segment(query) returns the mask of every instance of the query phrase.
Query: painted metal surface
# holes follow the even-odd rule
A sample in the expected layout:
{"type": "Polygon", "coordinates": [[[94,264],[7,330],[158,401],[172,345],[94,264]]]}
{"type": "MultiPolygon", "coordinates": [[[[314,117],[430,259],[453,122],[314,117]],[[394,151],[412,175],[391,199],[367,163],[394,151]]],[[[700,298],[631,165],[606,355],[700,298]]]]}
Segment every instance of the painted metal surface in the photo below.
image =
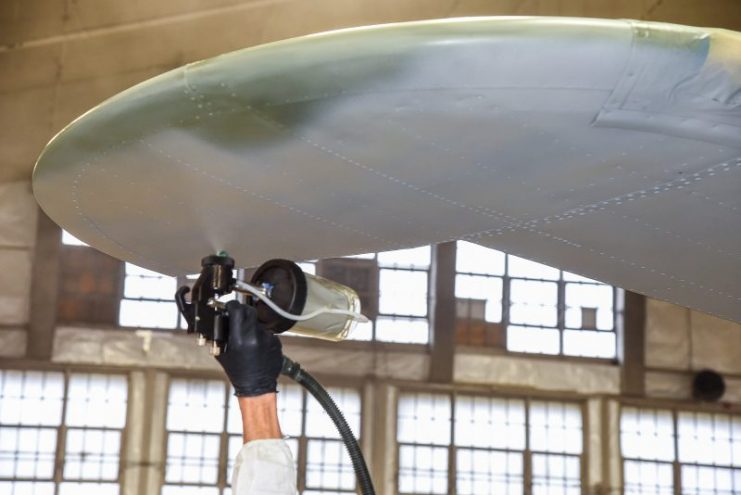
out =
{"type": "Polygon", "coordinates": [[[466,239],[675,303],[741,322],[741,34],[728,31],[632,21],[544,18],[475,18],[386,25],[321,34],[239,51],[177,69],[121,93],[74,121],[49,143],[34,170],[34,193],[45,212],[71,233],[106,253],[151,269],[172,274],[197,271],[200,257],[224,249],[243,266],[257,265],[268,258],[312,259],[466,239]]]}

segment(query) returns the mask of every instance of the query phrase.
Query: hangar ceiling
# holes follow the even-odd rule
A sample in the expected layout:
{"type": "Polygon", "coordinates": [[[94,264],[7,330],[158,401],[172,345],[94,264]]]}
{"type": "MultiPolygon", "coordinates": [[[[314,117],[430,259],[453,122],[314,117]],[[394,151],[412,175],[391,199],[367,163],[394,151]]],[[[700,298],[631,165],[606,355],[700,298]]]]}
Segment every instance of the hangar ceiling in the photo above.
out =
{"type": "Polygon", "coordinates": [[[511,0],[493,1],[471,0],[317,0],[310,2],[299,0],[172,0],[123,2],[111,0],[6,0],[0,3],[0,164],[0,182],[28,180],[34,163],[45,143],[67,123],[103,100],[137,83],[187,63],[241,48],[315,32],[354,26],[424,19],[488,15],[555,15],[656,20],[683,24],[741,29],[741,11],[736,0],[600,0],[511,0]]]}

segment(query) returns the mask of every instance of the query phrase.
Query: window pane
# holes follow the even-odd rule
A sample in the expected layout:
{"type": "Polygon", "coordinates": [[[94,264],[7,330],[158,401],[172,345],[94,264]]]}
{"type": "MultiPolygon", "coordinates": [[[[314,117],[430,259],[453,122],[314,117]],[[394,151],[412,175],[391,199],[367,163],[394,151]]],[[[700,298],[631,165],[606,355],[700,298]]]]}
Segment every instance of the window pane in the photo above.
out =
{"type": "MultiPolygon", "coordinates": [[[[485,301],[485,308],[484,319],[489,322],[500,322],[502,315],[502,279],[497,277],[492,277],[468,275],[459,275],[456,276],[455,287],[455,294],[457,299],[468,299],[481,300],[485,301]]],[[[465,317],[470,315],[459,315],[459,317],[465,317]]]]}
{"type": "Polygon", "coordinates": [[[427,273],[422,271],[398,270],[382,269],[380,273],[379,286],[379,312],[386,314],[394,314],[416,316],[427,316],[428,281],[427,273]]]}
{"type": "Polygon", "coordinates": [[[127,400],[127,382],[126,377],[118,375],[90,374],[74,373],[70,378],[65,423],[69,426],[87,426],[117,428],[123,428],[126,422],[127,400]]]}
{"type": "Polygon", "coordinates": [[[19,481],[0,481],[0,494],[5,495],[54,495],[55,489],[55,484],[52,482],[41,482],[19,481]]]}
{"type": "Polygon", "coordinates": [[[583,445],[581,408],[576,404],[565,403],[548,401],[548,402],[535,401],[530,404],[530,446],[531,450],[543,452],[553,452],[577,454],[581,453],[583,445]]]}
{"type": "Polygon", "coordinates": [[[402,445],[399,448],[399,469],[398,480],[400,493],[419,494],[448,494],[448,452],[446,447],[437,447],[402,445]]]}
{"type": "Polygon", "coordinates": [[[559,280],[559,270],[539,263],[515,256],[509,254],[508,259],[508,274],[513,277],[517,277],[548,280],[559,280]]]}
{"type": "Polygon", "coordinates": [[[60,484],[60,488],[59,495],[118,495],[120,491],[119,485],[114,483],[101,483],[79,482],[74,483],[70,482],[65,482],[60,484]]]}
{"type": "MultiPolygon", "coordinates": [[[[241,414],[237,397],[232,394],[229,395],[228,402],[227,426],[226,431],[233,434],[243,434],[243,426],[241,414]]],[[[280,394],[277,395],[280,399],[280,394]]]]}
{"type": "Polygon", "coordinates": [[[585,329],[614,330],[613,307],[613,288],[605,285],[579,284],[566,283],[565,288],[565,303],[566,307],[565,318],[565,323],[568,328],[585,329]],[[584,319],[584,314],[588,315],[595,314],[594,321],[584,319]]]}
{"type": "Polygon", "coordinates": [[[174,302],[143,301],[137,300],[121,299],[119,315],[119,324],[123,326],[149,328],[175,328],[178,323],[178,313],[177,308],[174,302]]]}
{"type": "Polygon", "coordinates": [[[126,263],[125,268],[126,275],[124,283],[124,297],[121,301],[119,308],[119,325],[123,326],[153,328],[177,328],[179,321],[179,314],[174,302],[174,296],[177,286],[177,279],[172,277],[139,267],[130,263],[126,263]]]}
{"type": "Polygon", "coordinates": [[[87,246],[89,245],[85,243],[65,230],[62,230],[62,242],[64,245],[87,246]]]}
{"type": "Polygon", "coordinates": [[[181,433],[170,432],[168,436],[167,451],[167,462],[165,476],[166,481],[170,483],[191,483],[216,484],[218,477],[218,472],[220,441],[219,435],[215,434],[181,433]]]}
{"type": "Polygon", "coordinates": [[[507,329],[507,349],[510,351],[549,354],[558,354],[560,348],[559,335],[559,331],[555,329],[548,329],[525,327],[510,325],[507,329]]]}
{"type": "Polygon", "coordinates": [[[221,432],[224,426],[223,422],[225,402],[225,383],[215,380],[196,380],[174,379],[170,385],[169,398],[167,414],[167,429],[179,431],[210,432],[221,432]]]}
{"type": "Polygon", "coordinates": [[[347,340],[364,341],[369,341],[373,340],[373,321],[369,321],[364,323],[357,323],[355,327],[351,332],[347,338],[347,340]]]}
{"type": "Polygon", "coordinates": [[[307,449],[306,484],[307,488],[320,489],[348,490],[355,491],[356,478],[351,461],[342,442],[334,440],[318,440],[312,439],[308,441],[307,449]]]}
{"type": "Polygon", "coordinates": [[[629,461],[624,461],[624,477],[625,495],[674,495],[673,484],[673,469],[671,464],[654,462],[638,461],[629,461]]]}
{"type": "Polygon", "coordinates": [[[388,342],[406,343],[427,344],[429,341],[429,327],[427,319],[415,318],[400,318],[378,317],[376,324],[376,340],[388,342]]]}
{"type": "Polygon", "coordinates": [[[233,474],[234,463],[239,453],[243,447],[244,443],[242,434],[237,435],[230,435],[228,438],[228,452],[227,465],[226,482],[231,485],[233,474]]]}
{"type": "Polygon", "coordinates": [[[494,494],[501,495],[521,495],[523,491],[523,454],[506,452],[466,449],[457,449],[457,475],[456,482],[458,495],[467,495],[494,494]]]}
{"type": "Polygon", "coordinates": [[[554,494],[569,495],[581,495],[581,473],[580,461],[578,457],[574,456],[547,454],[533,454],[532,459],[533,485],[532,495],[550,495],[554,494]]]}
{"type": "Polygon", "coordinates": [[[450,443],[451,427],[451,404],[449,396],[440,394],[413,393],[401,395],[398,402],[398,413],[397,438],[399,442],[446,445],[450,443]]]}
{"type": "Polygon", "coordinates": [[[637,459],[663,460],[670,461],[674,460],[674,443],[672,415],[669,411],[623,407],[621,417],[621,447],[623,457],[637,459]]]}
{"type": "Polygon", "coordinates": [[[278,406],[278,411],[281,429],[284,435],[288,435],[296,437],[301,436],[304,410],[303,399],[304,393],[301,386],[292,384],[285,384],[279,383],[278,406]]]}
{"type": "Polygon", "coordinates": [[[558,287],[556,283],[524,280],[512,280],[510,296],[511,301],[510,314],[510,321],[514,324],[523,324],[545,326],[556,326],[558,319],[557,311],[558,293],[558,287]]]}
{"type": "Polygon", "coordinates": [[[465,241],[458,241],[456,255],[456,272],[489,275],[503,275],[505,271],[505,253],[465,241]]]}
{"type": "Polygon", "coordinates": [[[74,480],[105,480],[114,481],[118,479],[119,469],[119,455],[121,448],[121,432],[117,431],[94,429],[82,429],[72,428],[67,431],[65,450],[64,478],[74,480]]]}
{"type": "Polygon", "coordinates": [[[485,397],[458,396],[455,401],[455,445],[464,446],[524,450],[525,446],[525,406],[524,401],[511,399],[497,399],[485,397]]]}
{"type": "Polygon", "coordinates": [[[300,262],[296,264],[302,269],[300,270],[304,271],[304,272],[312,275],[316,275],[316,263],[314,262],[300,262]]]}
{"type": "Polygon", "coordinates": [[[159,299],[168,300],[173,299],[176,290],[177,280],[173,277],[160,276],[158,277],[146,277],[135,275],[127,275],[124,284],[124,297],[129,298],[159,299]]]}
{"type": "Polygon", "coordinates": [[[679,458],[680,462],[734,466],[741,466],[741,461],[739,445],[741,441],[741,431],[736,429],[736,434],[734,439],[734,421],[738,427],[739,418],[733,421],[731,416],[720,414],[696,413],[684,412],[678,414],[678,436],[679,458]]]}
{"type": "Polygon", "coordinates": [[[681,477],[682,491],[683,495],[738,495],[741,491],[741,469],[720,468],[707,466],[682,466],[681,473],[681,477]]]}
{"type": "Polygon", "coordinates": [[[125,263],[125,275],[136,275],[146,277],[161,277],[165,276],[160,273],[140,267],[131,263],[125,263]]]}
{"type": "Polygon", "coordinates": [[[611,332],[576,330],[565,330],[563,337],[564,345],[563,354],[571,356],[577,356],[603,358],[612,358],[616,356],[616,334],[611,332]]]}
{"type": "Polygon", "coordinates": [[[51,479],[54,474],[54,464],[57,441],[57,428],[27,427],[17,427],[1,426],[0,431],[0,477],[6,478],[51,479]]]}
{"type": "Polygon", "coordinates": [[[562,271],[563,280],[568,281],[578,282],[591,283],[600,283],[596,281],[576,274],[565,271],[562,271]]]}
{"type": "MultiPolygon", "coordinates": [[[[360,419],[361,403],[360,396],[357,390],[345,388],[330,387],[326,389],[333,399],[335,403],[342,412],[348,424],[357,438],[360,432],[360,419]]],[[[312,437],[331,438],[340,438],[339,434],[336,427],[327,414],[323,407],[312,397],[307,397],[307,410],[305,434],[312,437]]]]}
{"type": "Polygon", "coordinates": [[[387,267],[412,268],[425,269],[430,266],[431,252],[430,246],[424,246],[422,247],[383,252],[377,253],[377,258],[379,266],[387,267]]]}
{"type": "Polygon", "coordinates": [[[219,495],[219,489],[215,487],[182,486],[172,485],[164,485],[162,488],[161,495],[219,495]]]}
{"type": "Polygon", "coordinates": [[[40,425],[55,426],[60,424],[62,419],[62,407],[64,391],[64,378],[62,373],[54,372],[16,371],[0,371],[0,423],[4,424],[29,425],[40,425]]]}

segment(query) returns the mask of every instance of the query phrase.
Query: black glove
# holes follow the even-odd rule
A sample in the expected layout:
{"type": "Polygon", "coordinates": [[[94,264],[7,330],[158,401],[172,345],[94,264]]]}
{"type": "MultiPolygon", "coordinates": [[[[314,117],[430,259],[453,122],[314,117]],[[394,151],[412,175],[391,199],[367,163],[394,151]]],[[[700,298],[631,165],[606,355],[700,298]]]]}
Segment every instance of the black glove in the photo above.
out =
{"type": "Polygon", "coordinates": [[[257,319],[257,313],[255,308],[235,301],[231,301],[226,304],[229,320],[229,335],[225,351],[216,358],[222,366],[234,387],[236,396],[256,396],[277,391],[277,380],[282,368],[283,359],[281,343],[277,336],[263,327],[257,319]]]}

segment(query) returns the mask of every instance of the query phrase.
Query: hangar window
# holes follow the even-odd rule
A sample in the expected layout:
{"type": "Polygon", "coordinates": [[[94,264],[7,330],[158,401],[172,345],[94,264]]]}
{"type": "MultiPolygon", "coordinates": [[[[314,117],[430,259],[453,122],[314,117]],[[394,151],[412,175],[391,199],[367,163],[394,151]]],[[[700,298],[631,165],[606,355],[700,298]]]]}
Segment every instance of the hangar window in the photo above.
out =
{"type": "Polygon", "coordinates": [[[179,326],[180,316],[174,298],[178,283],[177,278],[165,275],[139,267],[130,263],[126,263],[123,293],[119,310],[119,325],[127,327],[162,328],[174,329],[179,326]]]}
{"type": "Polygon", "coordinates": [[[89,247],[63,230],[62,237],[63,244],[59,254],[59,276],[57,310],[57,318],[60,323],[67,323],[109,327],[117,324],[119,310],[122,273],[123,266],[120,261],[89,247]]]}
{"type": "Polygon", "coordinates": [[[87,247],[88,245],[71,234],[67,230],[62,230],[62,242],[64,245],[83,246],[87,247]]]}
{"type": "MultiPolygon", "coordinates": [[[[231,388],[219,380],[173,379],[170,386],[167,420],[167,461],[162,495],[170,495],[187,493],[229,495],[234,461],[243,444],[241,417],[237,400],[231,393],[231,388]]],[[[299,493],[355,493],[356,481],[351,462],[334,426],[319,405],[298,385],[280,383],[278,405],[280,424],[296,463],[299,493]]],[[[343,412],[354,433],[360,434],[361,403],[360,392],[351,388],[329,387],[328,391],[343,412]]]]}
{"type": "MultiPolygon", "coordinates": [[[[357,326],[349,339],[356,340],[376,340],[390,342],[425,344],[429,342],[428,293],[431,250],[429,246],[326,260],[300,262],[299,266],[307,273],[320,275],[349,286],[360,294],[364,314],[368,315],[371,321],[357,326]]],[[[119,309],[119,325],[127,327],[160,328],[171,329],[185,327],[173,299],[177,287],[192,280],[166,276],[126,262],[122,296],[119,309]]]]}
{"type": "Polygon", "coordinates": [[[428,293],[431,250],[429,245],[417,248],[383,252],[376,255],[379,268],[379,291],[378,314],[375,321],[374,333],[376,340],[390,342],[412,343],[425,344],[429,342],[428,293]]]}
{"type": "Polygon", "coordinates": [[[643,494],[672,495],[676,493],[711,495],[729,495],[741,492],[741,417],[715,413],[623,407],[621,415],[621,446],[625,494],[643,494]]]}
{"type": "Polygon", "coordinates": [[[374,340],[388,342],[423,344],[429,343],[429,275],[431,263],[431,246],[421,247],[322,260],[317,265],[317,274],[353,288],[360,296],[363,312],[371,321],[364,324],[358,324],[349,339],[367,341],[374,340]]]}
{"type": "Polygon", "coordinates": [[[456,267],[456,284],[457,314],[456,339],[459,344],[499,347],[512,351],[548,354],[605,358],[614,358],[616,354],[616,316],[615,305],[616,291],[613,287],[535,262],[460,240],[457,244],[456,267]]]}
{"type": "Polygon", "coordinates": [[[119,493],[122,432],[126,422],[127,404],[127,381],[124,376],[95,374],[28,371],[0,371],[0,493],[69,494],[90,494],[113,495],[119,493]]]}
{"type": "Polygon", "coordinates": [[[459,495],[494,493],[507,495],[560,493],[566,495],[579,495],[581,491],[581,471],[583,443],[581,406],[574,403],[455,394],[405,393],[399,397],[397,430],[398,452],[398,489],[400,494],[455,494],[459,495]]]}

